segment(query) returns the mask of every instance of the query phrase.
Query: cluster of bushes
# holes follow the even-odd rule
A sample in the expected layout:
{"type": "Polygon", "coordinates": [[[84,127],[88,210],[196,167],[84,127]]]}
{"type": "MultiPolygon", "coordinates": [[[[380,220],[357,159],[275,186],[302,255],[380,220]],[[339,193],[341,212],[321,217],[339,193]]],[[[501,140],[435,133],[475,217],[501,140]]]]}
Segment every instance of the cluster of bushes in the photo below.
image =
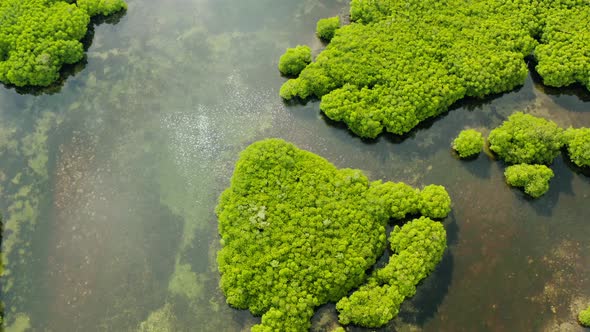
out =
{"type": "Polygon", "coordinates": [[[91,16],[98,15],[107,15],[126,8],[126,4],[121,0],[79,0],[75,3],[63,0],[2,0],[0,4],[0,16],[2,20],[0,27],[0,81],[18,86],[48,86],[59,78],[59,71],[64,64],[71,64],[80,61],[84,54],[83,46],[80,40],[85,36],[91,16]]]}
{"type": "Polygon", "coordinates": [[[472,157],[478,155],[481,151],[483,147],[485,142],[483,137],[481,133],[473,129],[468,129],[460,132],[457,138],[452,142],[452,147],[457,153],[461,158],[467,158],[472,157]]]}
{"type": "Polygon", "coordinates": [[[479,97],[511,90],[523,84],[528,71],[524,58],[532,53],[539,44],[535,39],[547,28],[550,34],[542,33],[544,45],[535,52],[539,60],[538,70],[550,83],[557,74],[574,77],[554,84],[561,86],[577,80],[587,85],[589,73],[587,69],[590,33],[568,32],[585,19],[581,13],[586,13],[588,5],[572,6],[569,1],[555,1],[538,5],[527,0],[507,1],[495,0],[458,1],[412,0],[397,1],[355,0],[350,3],[353,24],[339,28],[327,48],[295,78],[284,83],[279,94],[285,99],[317,97],[321,99],[320,109],[332,120],[345,122],[352,132],[360,136],[374,138],[384,130],[396,134],[405,134],[422,121],[446,111],[451,104],[465,97],[479,97]],[[564,13],[561,17],[553,12],[564,13]],[[571,17],[566,15],[571,12],[575,14],[571,17]]]}
{"type": "Polygon", "coordinates": [[[393,254],[385,267],[376,271],[367,282],[351,295],[340,300],[336,306],[340,313],[338,318],[342,324],[352,323],[366,327],[379,327],[384,325],[398,314],[401,305],[405,298],[413,296],[416,291],[416,285],[429,274],[441,260],[446,246],[446,233],[442,224],[425,217],[421,217],[406,224],[402,227],[396,226],[392,232],[390,241],[393,254]]]}
{"type": "Polygon", "coordinates": [[[550,164],[559,153],[564,141],[563,131],[555,122],[520,112],[516,112],[509,117],[501,126],[491,131],[488,139],[490,144],[490,149],[496,153],[502,160],[512,164],[518,163],[537,164],[550,164]]]}
{"type": "Polygon", "coordinates": [[[312,56],[310,47],[303,45],[299,45],[294,48],[289,48],[280,58],[278,67],[280,72],[284,75],[291,76],[295,76],[299,75],[302,70],[312,61],[312,56]]]}
{"type": "MultiPolygon", "coordinates": [[[[504,172],[508,185],[524,188],[525,193],[535,198],[542,196],[549,188],[549,181],[554,175],[553,171],[548,167],[558,155],[563,147],[566,146],[570,160],[579,167],[590,167],[590,128],[570,128],[563,130],[554,122],[517,111],[499,126],[491,131],[488,138],[490,150],[496,153],[498,158],[511,165],[504,172]]],[[[479,153],[484,142],[482,135],[477,131],[470,129],[461,132],[452,145],[461,157],[472,155],[479,153]]]]}
{"type": "Polygon", "coordinates": [[[549,188],[549,182],[554,175],[553,171],[548,167],[544,165],[537,165],[520,164],[507,167],[504,174],[508,184],[515,187],[522,187],[527,194],[534,198],[538,198],[547,192],[549,188]]]}
{"type": "Polygon", "coordinates": [[[580,167],[590,167],[590,128],[580,128],[576,129],[572,128],[568,128],[565,132],[565,142],[570,159],[573,163],[580,167]]]}
{"type": "MultiPolygon", "coordinates": [[[[442,186],[428,186],[421,191],[404,184],[378,181],[370,183],[360,170],[339,169],[320,157],[279,139],[268,139],[253,144],[243,151],[236,166],[230,187],[223,192],[216,210],[218,216],[222,247],[218,255],[218,266],[222,275],[220,284],[229,304],[262,316],[262,324],[255,326],[254,331],[304,330],[309,328],[314,308],[324,303],[338,301],[366,279],[365,273],[385,250],[387,236],[385,226],[390,218],[400,218],[419,213],[432,218],[443,218],[450,210],[451,200],[442,186]]],[[[397,278],[418,281],[431,269],[429,261],[420,262],[411,257],[423,257],[430,246],[425,240],[445,241],[444,230],[440,224],[427,219],[420,219],[392,234],[392,244],[401,257],[409,256],[403,263],[413,268],[397,278]],[[413,245],[407,243],[409,236],[420,240],[413,245]]],[[[382,306],[380,302],[371,302],[366,306],[382,306]]],[[[390,306],[391,312],[395,316],[395,306],[390,306]]]]}

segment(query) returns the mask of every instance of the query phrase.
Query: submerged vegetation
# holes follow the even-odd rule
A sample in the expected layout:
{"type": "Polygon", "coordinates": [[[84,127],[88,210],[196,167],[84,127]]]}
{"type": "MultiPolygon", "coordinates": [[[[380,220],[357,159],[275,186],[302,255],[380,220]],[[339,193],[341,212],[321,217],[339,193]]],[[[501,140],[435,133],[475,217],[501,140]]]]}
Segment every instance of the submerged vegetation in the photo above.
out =
{"type": "Polygon", "coordinates": [[[457,138],[456,137],[452,144],[452,148],[456,151],[460,158],[465,158],[472,157],[478,155],[481,151],[484,145],[485,141],[481,133],[473,129],[468,129],[460,132],[457,138]]]}
{"type": "MultiPolygon", "coordinates": [[[[427,217],[442,218],[450,211],[450,198],[442,186],[429,186],[420,192],[404,184],[371,182],[359,170],[345,169],[339,170],[323,158],[278,139],[268,139],[253,144],[242,152],[231,181],[231,187],[224,191],[217,207],[222,247],[218,255],[218,263],[221,274],[221,287],[229,304],[262,316],[262,324],[254,327],[252,331],[307,330],[315,307],[330,301],[338,301],[363,282],[366,270],[372,266],[385,249],[386,239],[385,226],[390,218],[401,218],[419,211],[427,217]]],[[[439,256],[441,252],[431,253],[431,241],[435,241],[437,250],[444,250],[446,238],[442,225],[425,218],[414,222],[392,235],[392,246],[400,255],[382,275],[390,275],[389,286],[404,297],[413,295],[406,287],[412,288],[432,269],[430,255],[439,256]],[[401,269],[400,264],[411,270],[405,272],[403,277],[397,274],[401,269]],[[413,238],[422,239],[413,246],[407,242],[413,238]]],[[[395,316],[403,299],[396,298],[396,303],[382,309],[383,317],[371,325],[375,325],[395,316]]],[[[368,310],[381,302],[358,302],[353,295],[354,310],[368,310]]],[[[350,306],[341,304],[343,322],[347,323],[356,320],[349,317],[350,306]]]]}
{"type": "Polygon", "coordinates": [[[48,86],[59,78],[59,72],[64,64],[72,64],[81,60],[84,55],[83,45],[80,41],[86,34],[91,17],[97,15],[108,15],[126,8],[126,4],[121,0],[80,0],[76,2],[61,0],[5,0],[0,3],[0,15],[2,19],[0,26],[0,81],[18,86],[48,86]]]}
{"type": "Polygon", "coordinates": [[[332,120],[345,122],[351,131],[362,137],[374,138],[384,130],[394,134],[405,134],[422,121],[446,111],[450,105],[465,97],[480,97],[509,91],[523,84],[528,71],[524,58],[532,54],[537,55],[539,73],[555,86],[562,86],[577,80],[588,85],[588,73],[585,66],[589,61],[587,52],[590,36],[587,32],[581,33],[576,29],[581,15],[588,13],[588,4],[583,1],[557,1],[540,4],[523,0],[513,2],[480,0],[467,3],[462,1],[384,1],[352,0],[351,5],[351,16],[353,23],[338,29],[336,35],[324,51],[294,79],[285,82],[280,94],[284,99],[317,97],[321,99],[320,109],[332,120]],[[543,35],[541,48],[536,38],[543,35]],[[577,30],[575,34],[568,33],[573,29],[577,30]],[[566,75],[567,79],[556,78],[566,75]]]}
{"type": "Polygon", "coordinates": [[[548,167],[544,165],[536,165],[520,164],[518,165],[513,165],[506,168],[505,173],[506,180],[509,185],[517,187],[523,187],[525,192],[533,198],[538,198],[547,192],[549,188],[549,182],[554,175],[553,171],[548,167]]]}

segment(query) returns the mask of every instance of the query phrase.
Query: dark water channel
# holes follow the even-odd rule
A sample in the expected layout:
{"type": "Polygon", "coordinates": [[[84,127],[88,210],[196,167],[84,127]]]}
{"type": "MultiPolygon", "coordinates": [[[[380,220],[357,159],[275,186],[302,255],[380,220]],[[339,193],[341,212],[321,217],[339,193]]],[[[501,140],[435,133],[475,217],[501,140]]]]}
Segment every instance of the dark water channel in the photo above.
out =
{"type": "MultiPolygon", "coordinates": [[[[450,246],[438,270],[421,285],[415,297],[405,303],[399,316],[384,331],[584,331],[574,320],[578,310],[590,303],[590,178],[560,157],[552,167],[555,173],[549,193],[537,200],[530,200],[520,191],[506,187],[503,177],[504,166],[484,153],[473,161],[459,161],[450,152],[450,141],[465,127],[489,132],[517,109],[548,118],[563,126],[590,126],[590,94],[581,89],[547,89],[532,75],[520,90],[481,101],[466,100],[448,113],[424,124],[405,137],[384,135],[373,141],[363,141],[321,115],[316,101],[301,105],[284,105],[277,93],[283,80],[275,67],[285,48],[308,43],[316,53],[324,46],[313,36],[317,19],[346,12],[347,0],[145,0],[130,0],[127,15],[95,26],[85,62],[70,70],[77,72],[52,89],[29,91],[0,87],[0,208],[5,218],[4,246],[9,274],[2,282],[2,299],[6,306],[6,331],[160,331],[245,331],[259,320],[248,313],[228,308],[217,286],[216,253],[219,247],[214,208],[218,194],[227,186],[239,151],[252,142],[265,137],[281,137],[326,158],[338,166],[363,169],[371,179],[402,181],[418,187],[433,183],[446,186],[453,200],[453,213],[445,220],[450,246]]],[[[319,308],[312,330],[325,332],[334,325],[335,312],[332,304],[319,308]]]]}

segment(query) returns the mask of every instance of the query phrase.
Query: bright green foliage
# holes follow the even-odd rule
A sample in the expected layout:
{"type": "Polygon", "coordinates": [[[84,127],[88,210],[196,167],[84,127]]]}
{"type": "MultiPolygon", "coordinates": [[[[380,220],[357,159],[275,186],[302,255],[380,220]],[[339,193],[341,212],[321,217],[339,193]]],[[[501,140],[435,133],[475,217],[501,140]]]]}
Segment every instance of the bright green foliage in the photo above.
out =
{"type": "Polygon", "coordinates": [[[508,163],[514,164],[518,163],[535,164],[550,164],[559,153],[564,143],[564,137],[563,130],[557,126],[557,124],[551,121],[520,112],[516,112],[509,117],[501,126],[491,131],[488,140],[490,144],[490,149],[496,153],[500,158],[508,163]]]}
{"type": "Polygon", "coordinates": [[[284,75],[295,76],[299,75],[302,70],[312,61],[311,49],[307,46],[298,45],[297,47],[287,49],[285,53],[280,58],[278,67],[280,72],[284,75]]]}
{"type": "Polygon", "coordinates": [[[351,12],[352,24],[339,28],[338,33],[317,59],[303,70],[298,78],[286,82],[280,92],[284,99],[316,97],[321,98],[320,109],[332,120],[345,122],[352,132],[360,136],[374,138],[384,130],[396,134],[405,134],[422,121],[445,112],[451,104],[465,97],[479,97],[509,91],[523,84],[528,71],[524,58],[534,52],[539,61],[538,70],[548,84],[560,86],[577,81],[590,86],[590,25],[581,23],[590,21],[590,3],[582,0],[536,2],[528,0],[477,0],[471,1],[449,0],[351,0],[351,12]],[[534,39],[540,36],[542,45],[534,39]]]}
{"type": "MultiPolygon", "coordinates": [[[[391,217],[400,218],[421,211],[423,198],[420,192],[404,184],[377,181],[371,183],[359,170],[345,169],[339,170],[323,158],[278,139],[268,139],[253,144],[242,152],[229,187],[221,196],[217,210],[222,247],[218,255],[219,269],[222,275],[220,285],[230,305],[249,310],[258,315],[262,315],[262,324],[254,327],[252,331],[300,331],[308,329],[314,308],[326,302],[339,300],[365,279],[365,272],[384,251],[386,242],[385,226],[391,217]]],[[[427,211],[440,211],[431,207],[427,211]]]]}
{"type": "Polygon", "coordinates": [[[321,19],[317,22],[316,33],[319,38],[326,41],[330,41],[333,37],[336,31],[340,26],[340,18],[337,16],[334,17],[321,19]]]}
{"type": "Polygon", "coordinates": [[[410,222],[400,228],[396,226],[393,231],[390,240],[392,249],[394,253],[390,258],[388,265],[374,273],[366,284],[362,286],[349,297],[341,299],[337,304],[337,308],[340,312],[339,319],[342,324],[353,323],[357,325],[368,327],[379,327],[385,324],[398,314],[400,306],[406,297],[410,297],[415,294],[417,284],[429,274],[441,260],[446,246],[446,233],[442,224],[425,217],[410,222]]]}
{"type": "Polygon", "coordinates": [[[560,1],[568,4],[560,8],[550,9],[546,16],[544,29],[541,38],[541,44],[535,49],[535,56],[538,61],[536,69],[542,77],[545,84],[558,87],[564,86],[578,82],[590,89],[590,3],[576,0],[572,1],[560,1]]]}
{"type": "Polygon", "coordinates": [[[565,132],[565,142],[571,161],[575,164],[580,167],[590,167],[590,128],[580,128],[576,129],[572,128],[568,128],[565,132]]]}
{"type": "Polygon", "coordinates": [[[578,321],[579,319],[580,324],[586,327],[590,327],[590,306],[585,310],[581,311],[578,316],[578,321]]]}
{"type": "Polygon", "coordinates": [[[420,193],[420,213],[424,216],[432,218],[439,219],[446,217],[451,210],[451,199],[444,187],[439,185],[427,185],[420,193]]]}
{"type": "Polygon", "coordinates": [[[393,134],[403,134],[415,127],[419,122],[446,111],[451,104],[466,96],[478,97],[510,90],[523,83],[528,71],[523,58],[530,53],[536,44],[526,27],[531,18],[526,12],[520,15],[516,4],[508,4],[503,1],[476,1],[469,4],[457,1],[353,1],[352,18],[367,24],[355,23],[342,27],[316,61],[305,68],[297,79],[288,82],[282,96],[287,99],[294,97],[305,98],[314,95],[323,99],[319,108],[331,119],[345,122],[355,134],[365,137],[375,137],[385,129],[393,134]]]}
{"type": "Polygon", "coordinates": [[[93,16],[100,15],[107,16],[111,14],[127,8],[126,3],[121,0],[77,0],[76,2],[80,8],[86,11],[91,17],[93,16]]]}
{"type": "Polygon", "coordinates": [[[517,165],[514,165],[507,167],[504,173],[507,183],[512,186],[519,187],[523,187],[525,192],[533,198],[537,198],[546,193],[549,189],[549,182],[554,175],[553,171],[545,165],[536,165],[521,164],[517,165]]]}
{"type": "Polygon", "coordinates": [[[465,158],[474,156],[480,153],[483,147],[484,143],[484,139],[481,133],[473,129],[470,129],[461,131],[457,138],[452,142],[452,148],[458,153],[461,158],[465,158]]]}
{"type": "Polygon", "coordinates": [[[100,14],[106,15],[127,7],[122,0],[79,0],[78,5],[60,0],[2,0],[0,4],[0,81],[18,86],[32,85],[37,86],[47,86],[59,78],[59,71],[63,64],[71,64],[81,60],[84,52],[80,41],[86,34],[91,15],[100,14]]]}

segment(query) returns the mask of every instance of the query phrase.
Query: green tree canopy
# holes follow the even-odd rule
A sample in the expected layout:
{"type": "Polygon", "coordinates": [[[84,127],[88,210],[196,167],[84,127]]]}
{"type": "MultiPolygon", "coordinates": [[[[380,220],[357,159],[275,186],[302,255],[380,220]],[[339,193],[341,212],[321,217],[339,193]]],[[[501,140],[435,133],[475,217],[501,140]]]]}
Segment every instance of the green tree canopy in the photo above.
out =
{"type": "Polygon", "coordinates": [[[500,0],[477,0],[468,2],[456,0],[352,0],[351,7],[352,24],[340,28],[325,50],[294,79],[285,82],[280,94],[284,99],[317,97],[321,99],[320,109],[332,120],[345,122],[351,131],[360,136],[374,138],[384,130],[396,134],[405,134],[423,120],[443,113],[456,101],[465,97],[479,97],[509,91],[524,83],[528,70],[524,57],[534,54],[539,62],[537,68],[548,84],[562,86],[577,81],[587,85],[590,79],[589,63],[590,25],[581,26],[578,22],[587,22],[590,3],[582,0],[571,0],[536,2],[525,0],[506,1],[500,0]],[[537,40],[541,36],[541,47],[537,40]]]}
{"type": "Polygon", "coordinates": [[[502,125],[491,131],[488,140],[490,144],[490,149],[496,153],[501,159],[510,164],[524,163],[529,164],[550,164],[559,153],[564,143],[564,138],[563,131],[555,122],[520,112],[516,112],[510,116],[502,125]]]}
{"type": "Polygon", "coordinates": [[[456,137],[452,144],[452,148],[459,154],[460,158],[466,158],[474,156],[479,154],[483,147],[484,143],[484,139],[481,133],[473,129],[468,129],[460,132],[457,138],[456,137]]]}
{"type": "Polygon", "coordinates": [[[518,165],[514,165],[507,167],[504,174],[509,185],[517,187],[522,187],[527,194],[534,198],[537,198],[545,194],[549,188],[549,182],[554,175],[553,171],[545,165],[536,165],[520,164],[518,165]]]}
{"type": "Polygon", "coordinates": [[[570,160],[575,164],[580,167],[590,167],[590,128],[568,128],[565,132],[565,144],[566,144],[570,160]]]}
{"type": "Polygon", "coordinates": [[[311,49],[307,46],[301,45],[296,46],[298,47],[287,49],[285,53],[280,58],[278,67],[280,72],[284,75],[295,76],[299,75],[302,70],[312,61],[311,49]]]}
{"type": "Polygon", "coordinates": [[[80,61],[84,55],[83,46],[80,41],[86,34],[91,15],[107,15],[126,8],[126,4],[121,0],[79,0],[75,3],[63,0],[1,0],[0,8],[0,81],[18,86],[48,86],[59,78],[59,71],[64,64],[71,64],[80,61]]]}
{"type": "MultiPolygon", "coordinates": [[[[262,316],[262,324],[254,327],[252,331],[308,330],[314,308],[329,301],[336,302],[365,280],[365,271],[372,266],[384,251],[386,243],[385,226],[390,218],[401,218],[420,211],[433,218],[443,218],[442,211],[450,211],[450,200],[443,187],[425,187],[425,194],[404,184],[378,181],[370,182],[360,170],[339,169],[320,157],[279,139],[267,139],[253,144],[243,151],[236,166],[230,187],[222,193],[216,211],[218,216],[222,247],[218,255],[218,265],[222,276],[220,284],[229,304],[262,316]]],[[[413,248],[407,248],[409,254],[413,248]]]]}
{"type": "Polygon", "coordinates": [[[337,16],[333,17],[320,19],[317,23],[316,33],[319,38],[323,40],[328,42],[332,39],[335,34],[336,30],[340,27],[340,18],[337,16]]]}

